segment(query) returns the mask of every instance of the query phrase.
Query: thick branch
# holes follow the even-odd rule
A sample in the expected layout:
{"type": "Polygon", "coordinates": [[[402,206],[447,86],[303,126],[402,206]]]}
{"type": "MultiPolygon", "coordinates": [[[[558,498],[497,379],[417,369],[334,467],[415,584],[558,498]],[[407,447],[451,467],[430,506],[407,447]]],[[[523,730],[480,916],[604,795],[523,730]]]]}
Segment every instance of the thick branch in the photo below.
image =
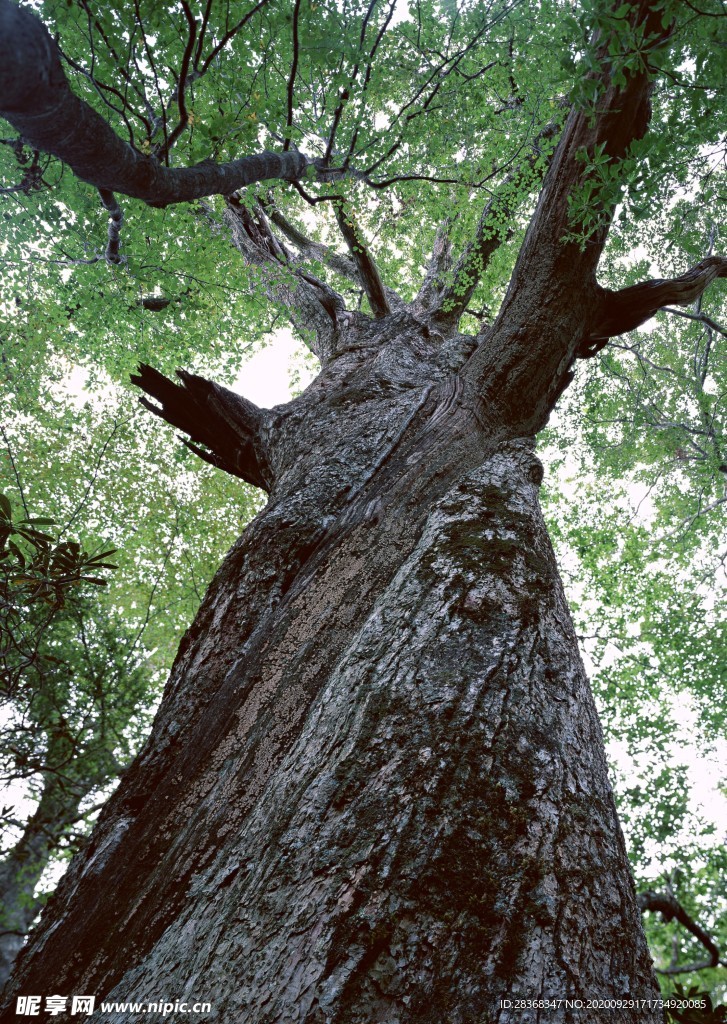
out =
{"type": "Polygon", "coordinates": [[[233,243],[249,264],[263,268],[266,290],[271,300],[283,303],[295,327],[302,333],[319,359],[324,363],[332,356],[335,349],[338,316],[345,308],[344,299],[327,284],[314,276],[291,264],[287,250],[272,232],[263,208],[259,204],[255,214],[235,196],[228,197],[225,219],[231,229],[233,243]],[[311,340],[311,330],[315,336],[311,340]]]}
{"type": "Polygon", "coordinates": [[[646,891],[637,896],[638,905],[642,913],[648,910],[661,913],[665,923],[675,919],[687,929],[702,944],[709,954],[709,958],[695,963],[679,966],[675,965],[664,969],[655,968],[660,974],[673,975],[700,970],[717,966],[719,962],[719,950],[709,935],[695,922],[674,897],[664,893],[656,893],[652,891],[646,891]]]}
{"type": "MultiPolygon", "coordinates": [[[[611,211],[600,210],[593,226],[581,241],[564,241],[564,237],[585,226],[573,221],[571,200],[588,176],[588,155],[598,153],[605,157],[614,171],[626,159],[632,142],[645,136],[651,116],[652,73],[640,63],[632,70],[615,73],[609,48],[615,41],[607,36],[599,40],[598,71],[586,75],[597,98],[593,105],[572,108],[548,171],[497,320],[471,358],[464,372],[485,402],[499,409],[506,422],[525,434],[540,430],[572,375],[571,365],[589,330],[589,316],[600,292],[594,276],[610,229],[611,211]]],[[[654,0],[639,0],[631,5],[628,21],[633,30],[649,42],[651,51],[664,44],[672,31],[662,23],[662,7],[654,0]]]]}
{"type": "Polygon", "coordinates": [[[631,331],[652,317],[659,309],[672,304],[685,306],[695,302],[715,279],[727,277],[727,258],[711,255],[682,275],[672,279],[654,279],[617,291],[606,289],[600,291],[601,300],[596,322],[577,354],[583,358],[595,354],[609,338],[631,331]]]}
{"type": "Polygon", "coordinates": [[[374,317],[378,318],[388,315],[391,311],[386,295],[386,291],[376,266],[363,241],[360,229],[355,225],[351,216],[341,203],[334,203],[337,222],[358,270],[360,278],[370,305],[374,317]]]}
{"type": "Polygon", "coordinates": [[[27,9],[20,8],[8,0],[0,0],[0,115],[7,119],[35,149],[53,154],[65,162],[78,177],[102,190],[119,192],[158,206],[187,201],[215,194],[227,195],[252,183],[269,179],[298,180],[310,162],[295,150],[277,154],[266,152],[220,164],[208,161],[186,168],[165,168],[157,160],[136,151],[119,137],[99,114],[72,93],[61,65],[58,47],[41,21],[27,9]]]}
{"type": "MultiPolygon", "coordinates": [[[[353,259],[340,253],[326,245],[307,237],[274,206],[267,204],[265,210],[270,220],[300,252],[302,256],[318,261],[328,267],[336,273],[350,280],[360,288],[363,286],[358,266],[353,259]]],[[[391,309],[400,308],[405,304],[395,290],[383,284],[386,299],[391,309]]]]}
{"type": "Polygon", "coordinates": [[[146,364],[140,364],[138,375],[132,375],[131,381],[159,403],[157,405],[142,397],[139,401],[153,413],[188,434],[192,440],[183,442],[203,460],[268,492],[272,484],[272,472],[266,456],[262,433],[266,418],[265,412],[246,399],[207,379],[181,370],[176,372],[183,384],[177,385],[146,364]]]}
{"type": "Polygon", "coordinates": [[[318,261],[337,273],[351,280],[360,286],[361,281],[358,269],[354,261],[325,245],[307,237],[278,210],[273,207],[265,207],[269,218],[286,237],[303,255],[318,261]]]}
{"type": "Polygon", "coordinates": [[[423,310],[428,310],[436,303],[440,305],[441,279],[451,266],[452,245],[450,237],[451,218],[447,218],[438,226],[424,281],[421,286],[415,300],[415,304],[423,310]]]}

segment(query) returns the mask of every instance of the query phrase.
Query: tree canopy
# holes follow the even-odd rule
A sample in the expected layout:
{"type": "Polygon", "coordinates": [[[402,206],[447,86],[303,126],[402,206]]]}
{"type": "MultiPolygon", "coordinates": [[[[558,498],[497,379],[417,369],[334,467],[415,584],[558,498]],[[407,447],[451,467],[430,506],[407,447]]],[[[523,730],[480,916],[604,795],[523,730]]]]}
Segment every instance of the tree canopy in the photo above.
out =
{"type": "MultiPolygon", "coordinates": [[[[259,503],[250,474],[212,458],[248,484],[204,465],[205,437],[192,434],[191,453],[138,409],[129,378],[140,362],[168,375],[179,367],[234,387],[249,354],[286,321],[305,346],[330,313],[381,316],[418,297],[424,311],[436,296],[440,327],[482,338],[498,314],[543,181],[571,107],[595,123],[604,99],[603,68],[624,91],[639,74],[648,75],[650,113],[642,103],[625,145],[594,142],[579,149],[567,220],[553,229],[586,251],[610,227],[598,274],[599,315],[583,344],[574,379],[540,441],[547,462],[546,505],[607,734],[619,755],[616,782],[638,878],[656,891],[669,884],[724,951],[723,860],[710,823],[689,802],[688,748],[719,758],[724,752],[725,634],[723,614],[727,456],[724,432],[725,362],[724,210],[727,119],[720,92],[727,70],[727,18],[720,0],[644,4],[518,0],[364,3],[293,0],[194,4],[45,2],[37,8],[51,35],[36,28],[35,15],[0,0],[2,114],[9,123],[0,151],[3,214],[0,364],[4,404],[2,484],[16,508],[22,491],[33,511],[75,528],[87,545],[112,544],[121,568],[97,606],[131,638],[138,636],[158,682],[221,554],[259,503]]],[[[654,930],[653,944],[664,968],[700,960],[704,949],[687,936],[673,963],[670,941],[654,930]]]]}

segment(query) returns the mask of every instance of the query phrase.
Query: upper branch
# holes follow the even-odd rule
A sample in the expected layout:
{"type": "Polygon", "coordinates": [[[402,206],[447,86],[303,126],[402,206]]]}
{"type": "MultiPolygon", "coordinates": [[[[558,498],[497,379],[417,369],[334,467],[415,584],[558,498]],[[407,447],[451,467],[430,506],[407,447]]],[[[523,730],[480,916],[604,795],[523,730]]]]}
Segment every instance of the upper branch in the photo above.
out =
{"type": "Polygon", "coordinates": [[[123,222],[123,213],[113,193],[106,190],[99,190],[102,204],[109,214],[108,237],[105,258],[109,263],[117,264],[123,262],[119,252],[120,246],[120,233],[123,222]]]}
{"type": "Polygon", "coordinates": [[[148,365],[140,363],[138,375],[132,375],[131,381],[159,403],[155,404],[143,397],[139,401],[153,413],[188,434],[192,440],[183,439],[185,445],[205,461],[266,491],[272,486],[272,472],[266,455],[262,432],[267,414],[245,398],[205,378],[180,370],[176,372],[183,384],[177,385],[148,365]]]}
{"type": "MultiPolygon", "coordinates": [[[[653,80],[651,68],[640,59],[616,69],[611,49],[620,42],[606,31],[596,42],[598,70],[584,75],[598,97],[593,104],[573,106],[551,162],[496,322],[471,358],[464,372],[483,398],[499,408],[504,419],[520,431],[531,433],[541,429],[564,388],[572,378],[571,365],[589,331],[591,312],[600,300],[595,274],[610,228],[612,210],[600,209],[594,226],[584,230],[583,244],[564,240],[581,226],[573,221],[571,199],[588,178],[588,157],[599,153],[615,171],[628,156],[631,143],[645,136],[651,117],[650,97],[653,80]]],[[[635,35],[647,42],[650,54],[667,41],[673,29],[662,24],[663,7],[657,0],[637,0],[629,7],[628,26],[635,35]]],[[[602,5],[605,12],[616,8],[605,0],[602,5]]],[[[613,18],[621,31],[625,20],[613,18]]]]}
{"type": "Polygon", "coordinates": [[[269,218],[293,245],[299,250],[302,255],[318,261],[337,273],[351,280],[360,286],[361,282],[358,269],[353,259],[337,252],[326,245],[309,238],[305,235],[276,208],[268,203],[265,208],[269,218]]]}
{"type": "Polygon", "coordinates": [[[391,312],[385,289],[377,268],[363,241],[361,230],[356,226],[350,213],[346,210],[343,202],[336,202],[334,205],[337,222],[357,269],[374,317],[379,318],[385,316],[391,312]]]}
{"type": "MultiPolygon", "coordinates": [[[[312,239],[305,235],[292,223],[271,203],[267,203],[264,208],[270,220],[298,250],[302,256],[321,263],[340,275],[351,281],[360,288],[364,288],[358,265],[351,257],[343,255],[325,244],[312,239]]],[[[387,302],[390,308],[401,308],[404,303],[396,291],[387,285],[382,284],[387,302]]]]}
{"type": "Polygon", "coordinates": [[[443,326],[455,326],[466,309],[480,279],[493,256],[502,244],[512,236],[512,230],[509,225],[521,200],[523,180],[531,173],[542,153],[542,144],[556,135],[560,127],[555,123],[551,123],[539,133],[534,141],[532,151],[513,172],[509,174],[496,193],[486,205],[480,217],[474,237],[461,254],[452,270],[451,283],[441,289],[438,302],[437,321],[443,326]]]}
{"type": "Polygon", "coordinates": [[[192,52],[197,38],[197,23],[186,0],[182,0],[182,7],[188,26],[188,38],[183,55],[178,82],[175,92],[179,115],[178,124],[168,136],[165,132],[165,142],[157,151],[155,155],[158,160],[167,157],[169,151],[186,127],[189,121],[189,117],[186,105],[186,90],[192,52]]]}
{"type": "Polygon", "coordinates": [[[255,214],[235,196],[229,196],[225,219],[231,230],[233,243],[249,264],[262,269],[268,297],[285,305],[292,322],[302,333],[319,359],[324,363],[334,354],[337,336],[338,316],[346,308],[342,297],[324,282],[291,263],[287,250],[272,232],[263,207],[259,203],[255,214]]]}
{"type": "Polygon", "coordinates": [[[415,299],[415,305],[427,311],[436,305],[441,307],[442,279],[451,266],[452,244],[450,237],[452,218],[447,218],[438,225],[432,250],[432,254],[429,260],[424,280],[415,299]]]}
{"type": "Polygon", "coordinates": [[[685,273],[673,279],[656,279],[647,281],[616,291],[600,288],[600,303],[595,320],[577,353],[582,358],[592,356],[604,346],[609,338],[632,330],[649,319],[660,309],[671,304],[685,306],[695,302],[715,279],[727,277],[727,258],[710,255],[685,273]]]}
{"type": "Polygon", "coordinates": [[[0,0],[0,115],[7,119],[34,148],[53,154],[65,162],[78,177],[103,190],[119,192],[158,206],[187,201],[215,194],[227,195],[254,182],[271,179],[298,180],[310,163],[303,154],[293,150],[277,154],[265,152],[220,164],[206,161],[188,168],[165,168],[157,160],[136,151],[119,137],[100,115],[71,91],[61,65],[58,47],[41,21],[27,9],[20,8],[8,0],[0,0]]]}
{"type": "Polygon", "coordinates": [[[226,31],[209,53],[200,67],[196,66],[196,71],[198,78],[206,73],[213,61],[227,44],[243,29],[249,20],[264,6],[270,1],[268,0],[259,0],[260,1],[244,15],[242,19],[231,28],[226,31]]]}
{"type": "Polygon", "coordinates": [[[654,968],[660,973],[667,975],[686,973],[716,966],[720,963],[719,950],[712,939],[691,917],[674,897],[665,893],[656,893],[652,891],[647,891],[637,895],[637,902],[642,913],[647,910],[661,913],[665,923],[675,919],[687,929],[702,945],[709,955],[707,959],[683,966],[673,965],[667,968],[654,968]]]}
{"type": "Polygon", "coordinates": [[[299,30],[300,0],[295,0],[293,16],[293,57],[287,87],[287,108],[286,133],[284,143],[284,151],[288,151],[290,147],[292,134],[294,101],[294,90],[299,58],[299,30]]]}

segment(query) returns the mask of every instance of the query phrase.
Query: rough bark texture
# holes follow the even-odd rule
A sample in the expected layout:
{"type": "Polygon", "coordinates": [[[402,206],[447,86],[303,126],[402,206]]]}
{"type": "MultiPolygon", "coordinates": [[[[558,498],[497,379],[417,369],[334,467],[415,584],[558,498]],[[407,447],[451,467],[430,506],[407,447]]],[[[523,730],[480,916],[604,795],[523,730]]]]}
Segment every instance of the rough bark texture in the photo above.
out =
{"type": "MultiPolygon", "coordinates": [[[[154,999],[159,989],[213,1001],[218,1020],[251,1022],[409,1022],[538,1020],[539,1014],[500,1009],[501,997],[649,997],[656,993],[608,781],[599,727],[537,500],[542,471],[530,438],[514,435],[489,417],[458,372],[473,342],[456,334],[444,343],[409,315],[354,323],[336,357],[304,394],[270,419],[266,449],[275,480],[267,507],[232,550],[181,648],[151,739],[104,812],[87,851],[76,860],[56,896],[67,912],[42,926],[20,972],[22,991],[94,992],[120,999],[154,999]]],[[[658,1020],[660,1015],[633,1011],[613,1020],[658,1020]]]]}

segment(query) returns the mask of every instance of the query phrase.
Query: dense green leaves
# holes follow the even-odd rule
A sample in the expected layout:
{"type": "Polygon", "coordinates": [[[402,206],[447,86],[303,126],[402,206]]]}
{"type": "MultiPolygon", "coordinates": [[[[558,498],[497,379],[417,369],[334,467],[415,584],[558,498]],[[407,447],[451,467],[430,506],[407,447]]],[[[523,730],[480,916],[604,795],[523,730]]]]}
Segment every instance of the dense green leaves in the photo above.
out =
{"type": "Polygon", "coordinates": [[[57,525],[50,518],[19,513],[6,494],[0,494],[0,779],[15,802],[21,795],[38,801],[33,815],[22,822],[8,805],[0,818],[5,854],[0,864],[0,888],[3,906],[2,926],[22,935],[35,914],[38,899],[33,890],[51,859],[77,846],[82,823],[128,759],[143,735],[153,697],[151,676],[131,636],[125,634],[120,619],[93,599],[93,591],[107,586],[109,574],[118,567],[107,560],[115,550],[101,546],[90,552],[79,542],[48,531],[57,525]]]}

